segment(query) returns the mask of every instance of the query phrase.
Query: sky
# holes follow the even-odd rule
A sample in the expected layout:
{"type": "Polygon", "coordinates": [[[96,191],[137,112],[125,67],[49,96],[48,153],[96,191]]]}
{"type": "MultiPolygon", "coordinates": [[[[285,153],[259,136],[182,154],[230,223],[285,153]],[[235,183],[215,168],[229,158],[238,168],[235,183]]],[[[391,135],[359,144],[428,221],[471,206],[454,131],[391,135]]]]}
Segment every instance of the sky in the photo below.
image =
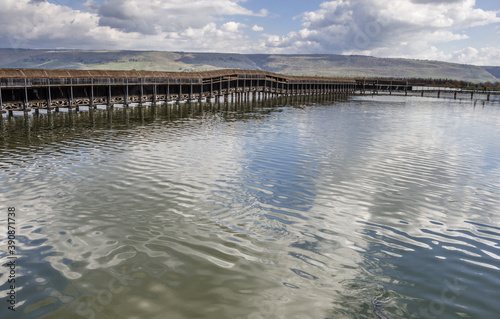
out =
{"type": "Polygon", "coordinates": [[[74,0],[0,0],[0,48],[112,50],[145,50],[203,52],[299,54],[351,54],[444,61],[480,65],[500,65],[500,2],[496,0],[336,0],[330,1],[312,0],[74,0]]]}

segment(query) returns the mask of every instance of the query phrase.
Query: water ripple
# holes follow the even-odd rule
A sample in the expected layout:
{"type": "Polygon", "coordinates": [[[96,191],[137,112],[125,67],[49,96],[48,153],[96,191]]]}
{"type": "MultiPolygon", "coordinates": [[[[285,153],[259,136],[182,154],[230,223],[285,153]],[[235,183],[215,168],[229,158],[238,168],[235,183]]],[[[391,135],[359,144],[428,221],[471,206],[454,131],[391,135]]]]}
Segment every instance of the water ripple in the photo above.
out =
{"type": "MultiPolygon", "coordinates": [[[[93,312],[98,318],[173,317],[353,318],[374,316],[372,299],[384,302],[383,311],[390,317],[422,317],[421,310],[440,318],[487,318],[496,312],[500,251],[500,221],[497,213],[500,202],[500,181],[498,108],[474,108],[471,104],[449,101],[436,105],[434,99],[359,97],[342,104],[293,107],[257,107],[249,113],[199,110],[197,105],[178,105],[77,113],[79,119],[72,122],[69,115],[6,121],[0,141],[0,200],[19,209],[21,279],[24,283],[20,303],[26,305],[25,318],[88,316],[93,312]],[[100,304],[97,295],[107,296],[106,304],[100,304]]],[[[4,275],[0,283],[3,294],[7,286],[4,275]]]]}

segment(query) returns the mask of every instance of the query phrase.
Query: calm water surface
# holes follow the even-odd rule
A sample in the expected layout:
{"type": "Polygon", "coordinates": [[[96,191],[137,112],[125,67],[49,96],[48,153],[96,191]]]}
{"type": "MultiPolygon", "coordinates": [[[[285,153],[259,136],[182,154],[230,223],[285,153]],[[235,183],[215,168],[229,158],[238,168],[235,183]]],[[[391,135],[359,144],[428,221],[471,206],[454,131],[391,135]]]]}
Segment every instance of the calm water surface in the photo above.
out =
{"type": "Polygon", "coordinates": [[[4,119],[0,123],[0,230],[2,266],[0,273],[0,318],[377,318],[382,314],[390,318],[499,318],[500,287],[500,103],[395,97],[355,97],[349,101],[303,107],[260,107],[244,112],[201,111],[196,107],[186,108],[149,107],[4,119]],[[7,207],[16,207],[16,290],[17,301],[15,314],[7,309],[7,207]]]}

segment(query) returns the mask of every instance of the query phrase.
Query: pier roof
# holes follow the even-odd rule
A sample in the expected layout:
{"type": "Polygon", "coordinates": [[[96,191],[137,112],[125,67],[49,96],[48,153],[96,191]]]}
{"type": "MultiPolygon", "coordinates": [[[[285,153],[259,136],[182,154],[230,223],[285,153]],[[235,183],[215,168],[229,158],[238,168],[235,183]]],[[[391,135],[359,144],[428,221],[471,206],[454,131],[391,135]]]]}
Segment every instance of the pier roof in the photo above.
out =
{"type": "Polygon", "coordinates": [[[292,76],[257,70],[223,69],[210,71],[192,72],[178,72],[156,71],[142,71],[132,70],[128,71],[112,70],[81,70],[59,69],[31,69],[9,68],[0,68],[0,78],[24,78],[28,79],[41,78],[130,78],[160,78],[183,79],[202,79],[222,77],[226,76],[249,75],[267,77],[271,77],[286,80],[323,81],[355,82],[354,79],[346,78],[320,77],[316,76],[292,76]]]}

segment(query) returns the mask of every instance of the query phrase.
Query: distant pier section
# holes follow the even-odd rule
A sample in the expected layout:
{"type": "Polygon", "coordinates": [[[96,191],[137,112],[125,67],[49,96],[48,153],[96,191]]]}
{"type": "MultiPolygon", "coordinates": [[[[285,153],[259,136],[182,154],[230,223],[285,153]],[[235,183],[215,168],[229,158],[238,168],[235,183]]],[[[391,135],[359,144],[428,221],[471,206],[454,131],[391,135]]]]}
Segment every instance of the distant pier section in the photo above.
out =
{"type": "Polygon", "coordinates": [[[411,84],[406,80],[384,79],[356,79],[356,94],[367,95],[399,95],[441,98],[458,99],[473,99],[491,101],[498,101],[500,98],[500,91],[491,91],[484,88],[482,89],[478,87],[474,89],[469,89],[442,87],[426,86],[422,84],[411,84]]]}
{"type": "Polygon", "coordinates": [[[165,103],[173,101],[212,101],[216,102],[233,100],[264,100],[269,98],[311,95],[348,95],[354,93],[356,86],[356,80],[324,77],[290,76],[255,70],[226,69],[213,71],[199,72],[126,71],[82,70],[22,69],[0,69],[0,112],[12,115],[14,111],[35,112],[42,110],[49,112],[61,108],[74,109],[78,110],[80,106],[94,108],[98,105],[105,105],[111,107],[116,104],[127,106],[131,104],[156,103],[165,103]]]}

